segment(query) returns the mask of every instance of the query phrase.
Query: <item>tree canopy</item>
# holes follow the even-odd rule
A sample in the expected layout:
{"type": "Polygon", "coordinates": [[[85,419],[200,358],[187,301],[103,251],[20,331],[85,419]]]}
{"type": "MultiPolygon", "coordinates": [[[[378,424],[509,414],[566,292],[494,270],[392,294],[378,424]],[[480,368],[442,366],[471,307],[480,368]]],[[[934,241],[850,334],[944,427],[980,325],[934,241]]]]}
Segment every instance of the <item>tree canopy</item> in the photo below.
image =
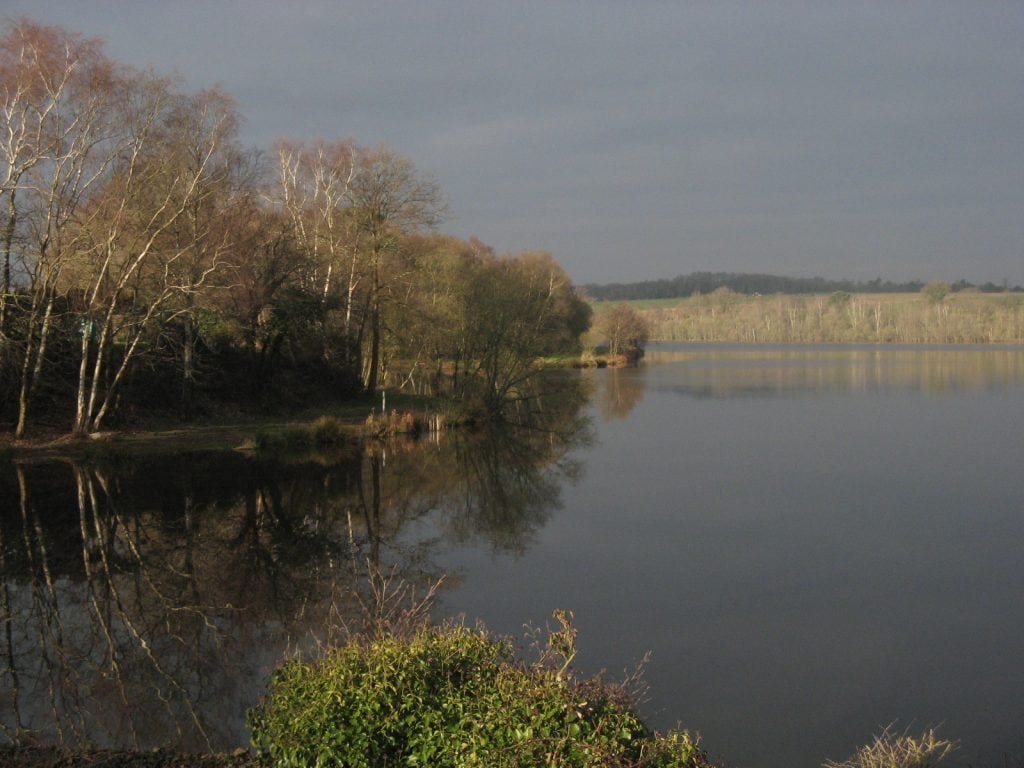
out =
{"type": "Polygon", "coordinates": [[[156,410],[194,416],[222,404],[275,406],[395,387],[475,398],[491,413],[521,394],[536,357],[574,348],[589,322],[589,309],[550,253],[497,254],[482,242],[437,233],[447,208],[439,184],[400,153],[346,139],[309,141],[281,138],[270,153],[240,145],[235,102],[219,89],[183,93],[171,79],[110,60],[100,42],[23,18],[10,23],[0,38],[0,211],[0,417],[20,438],[34,419],[84,435],[122,419],[156,410]]]}

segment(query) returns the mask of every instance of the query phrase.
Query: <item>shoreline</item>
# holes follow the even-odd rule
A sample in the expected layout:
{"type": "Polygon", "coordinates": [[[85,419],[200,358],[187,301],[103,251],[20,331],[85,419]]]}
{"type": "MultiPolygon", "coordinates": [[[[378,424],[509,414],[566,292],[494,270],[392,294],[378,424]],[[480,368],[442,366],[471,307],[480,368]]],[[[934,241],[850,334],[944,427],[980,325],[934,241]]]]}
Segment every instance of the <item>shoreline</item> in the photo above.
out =
{"type": "Polygon", "coordinates": [[[50,746],[26,746],[0,745],[0,765],[19,766],[23,768],[114,768],[270,768],[274,764],[266,757],[240,748],[230,753],[184,753],[165,748],[146,751],[125,749],[89,749],[73,750],[50,746]]]}

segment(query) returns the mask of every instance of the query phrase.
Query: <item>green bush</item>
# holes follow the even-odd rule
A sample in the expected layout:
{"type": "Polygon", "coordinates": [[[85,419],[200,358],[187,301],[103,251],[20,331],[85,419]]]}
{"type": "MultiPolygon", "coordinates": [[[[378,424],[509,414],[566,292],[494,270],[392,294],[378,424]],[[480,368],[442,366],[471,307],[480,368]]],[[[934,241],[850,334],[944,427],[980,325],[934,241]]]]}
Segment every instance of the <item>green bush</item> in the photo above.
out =
{"type": "Polygon", "coordinates": [[[407,638],[388,634],[354,638],[345,645],[327,651],[316,662],[288,661],[275,673],[263,703],[248,713],[255,747],[271,755],[276,766],[440,766],[652,766],[695,768],[709,765],[697,742],[684,731],[661,736],[650,732],[633,711],[623,690],[596,679],[576,680],[566,672],[574,651],[574,632],[565,621],[562,631],[552,633],[548,649],[529,665],[515,660],[511,641],[460,625],[419,629],[407,638]],[[560,667],[551,660],[557,656],[565,661],[560,667]]]}

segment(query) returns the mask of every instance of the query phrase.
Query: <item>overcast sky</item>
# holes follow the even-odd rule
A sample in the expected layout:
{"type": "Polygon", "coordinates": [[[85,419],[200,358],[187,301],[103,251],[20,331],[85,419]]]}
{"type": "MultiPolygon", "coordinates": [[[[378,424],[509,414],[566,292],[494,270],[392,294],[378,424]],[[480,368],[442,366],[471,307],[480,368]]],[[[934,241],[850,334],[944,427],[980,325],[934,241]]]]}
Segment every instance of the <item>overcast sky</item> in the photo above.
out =
{"type": "Polygon", "coordinates": [[[708,270],[864,279],[962,279],[1024,284],[1024,2],[1017,0],[710,2],[473,2],[302,0],[0,0],[0,15],[30,17],[107,40],[107,54],[124,63],[180,74],[189,91],[219,83],[238,101],[245,143],[270,149],[275,138],[353,138],[366,145],[386,144],[438,179],[452,212],[442,229],[462,236],[475,235],[502,251],[547,248],[579,283],[642,280],[708,270]]]}

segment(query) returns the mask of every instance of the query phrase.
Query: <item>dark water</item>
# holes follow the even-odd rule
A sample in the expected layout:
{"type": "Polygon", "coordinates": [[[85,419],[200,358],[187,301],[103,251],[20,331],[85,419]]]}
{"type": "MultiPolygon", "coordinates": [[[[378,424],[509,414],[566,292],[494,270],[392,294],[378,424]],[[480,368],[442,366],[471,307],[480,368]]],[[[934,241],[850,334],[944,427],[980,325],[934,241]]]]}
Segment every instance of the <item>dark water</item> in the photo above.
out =
{"type": "Polygon", "coordinates": [[[224,747],[247,741],[243,718],[277,660],[350,614],[368,560],[414,584],[446,575],[438,610],[483,620],[494,630],[519,636],[524,622],[542,626],[554,608],[572,609],[580,635],[579,669],[620,678],[650,653],[644,714],[660,730],[680,723],[702,734],[707,749],[730,766],[812,766],[847,755],[889,723],[916,731],[932,725],[961,742],[962,761],[995,766],[1024,752],[1024,349],[710,346],[653,348],[639,370],[585,372],[579,382],[591,399],[580,411],[569,393],[549,397],[545,429],[447,437],[437,442],[383,447],[274,462],[238,455],[22,464],[2,468],[3,661],[0,665],[0,719],[8,738],[33,731],[53,740],[224,747]]]}

